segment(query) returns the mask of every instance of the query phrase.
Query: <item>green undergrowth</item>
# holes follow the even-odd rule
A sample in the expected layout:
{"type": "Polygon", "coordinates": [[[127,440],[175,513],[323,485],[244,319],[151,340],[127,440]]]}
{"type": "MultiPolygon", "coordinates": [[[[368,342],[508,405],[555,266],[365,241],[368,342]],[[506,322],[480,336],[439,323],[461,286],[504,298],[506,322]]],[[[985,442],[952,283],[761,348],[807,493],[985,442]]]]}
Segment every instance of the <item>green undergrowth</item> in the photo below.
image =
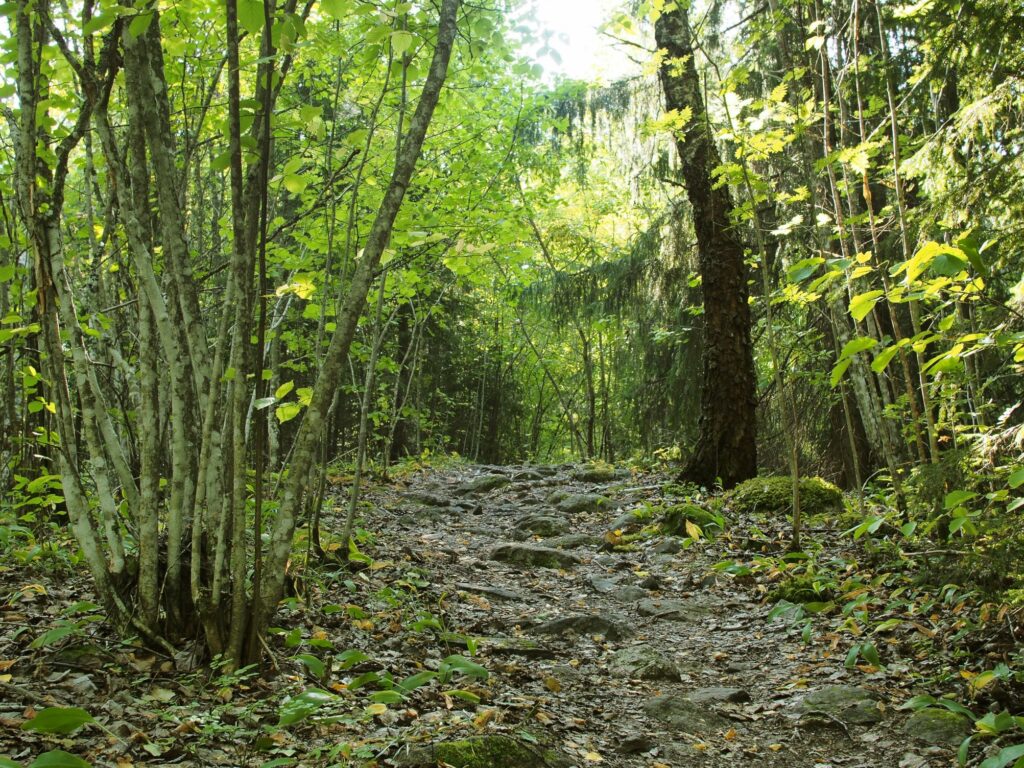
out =
{"type": "Polygon", "coordinates": [[[972,729],[959,750],[961,766],[989,756],[978,764],[987,768],[1024,767],[1024,654],[1017,639],[1024,623],[1024,606],[1020,560],[1024,542],[1017,517],[1005,514],[1013,496],[982,482],[961,490],[947,488],[938,501],[919,492],[916,477],[908,484],[910,500],[897,498],[889,488],[869,489],[862,499],[843,498],[834,486],[815,479],[800,484],[809,523],[799,551],[790,550],[789,478],[757,478],[724,495],[724,506],[741,521],[730,530],[731,548],[743,554],[722,559],[713,567],[762,595],[770,619],[786,622],[813,648],[826,644],[848,669],[884,679],[901,689],[930,691],[902,702],[904,710],[939,709],[966,717],[972,729]]]}

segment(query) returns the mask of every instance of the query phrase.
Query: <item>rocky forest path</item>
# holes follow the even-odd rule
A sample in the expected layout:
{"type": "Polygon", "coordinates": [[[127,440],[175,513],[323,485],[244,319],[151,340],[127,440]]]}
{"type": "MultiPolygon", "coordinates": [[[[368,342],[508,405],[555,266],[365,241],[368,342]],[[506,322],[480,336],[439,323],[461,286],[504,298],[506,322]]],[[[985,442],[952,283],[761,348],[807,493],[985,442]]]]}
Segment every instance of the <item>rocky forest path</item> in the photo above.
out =
{"type": "Polygon", "coordinates": [[[406,487],[370,497],[378,508],[390,511],[379,535],[381,555],[413,563],[443,622],[448,648],[426,652],[424,664],[436,667],[438,654],[459,651],[471,637],[477,661],[492,672],[486,684],[476,688],[482,701],[461,711],[459,702],[443,717],[425,718],[427,724],[392,722],[389,735],[407,744],[392,760],[404,765],[463,764],[450,741],[471,738],[467,747],[483,755],[493,750],[509,755],[508,762],[481,761],[473,765],[723,766],[896,767],[953,765],[964,723],[939,718],[926,722],[896,708],[911,693],[892,689],[883,675],[844,666],[845,650],[824,639],[804,643],[799,629],[768,616],[771,608],[753,588],[712,567],[724,559],[753,556],[743,535],[727,533],[683,548],[678,536],[630,536],[648,522],[645,511],[674,503],[664,495],[666,477],[633,477],[626,471],[567,466],[461,467],[410,476],[406,487]]]}
{"type": "MultiPolygon", "coordinates": [[[[804,584],[809,561],[788,560],[785,514],[743,513],[733,502],[708,499],[662,476],[580,465],[489,467],[459,464],[413,471],[368,487],[360,504],[361,525],[348,564],[331,557],[295,570],[296,593],[283,603],[268,641],[265,663],[229,673],[202,657],[199,642],[183,646],[179,660],[117,636],[104,620],[83,571],[55,555],[49,567],[0,566],[0,764],[127,768],[134,765],[245,768],[429,767],[498,768],[781,766],[785,768],[914,768],[956,765],[955,747],[972,729],[969,720],[938,705],[911,713],[899,707],[918,694],[942,695],[957,672],[939,668],[938,654],[956,652],[957,608],[919,608],[897,622],[895,596],[907,583],[872,570],[832,512],[812,518],[816,562],[842,573],[823,596],[790,595],[794,601],[825,600],[813,626],[770,616],[781,584],[804,584]],[[872,596],[871,619],[846,629],[851,612],[882,579],[895,589],[872,596]],[[55,717],[73,718],[68,727],[37,728],[39,712],[68,707],[55,717]],[[847,653],[870,639],[879,649],[862,661],[847,653]]],[[[339,547],[348,478],[336,477],[320,540],[328,554],[339,547]]],[[[296,561],[308,540],[304,528],[297,543],[296,561]]]]}

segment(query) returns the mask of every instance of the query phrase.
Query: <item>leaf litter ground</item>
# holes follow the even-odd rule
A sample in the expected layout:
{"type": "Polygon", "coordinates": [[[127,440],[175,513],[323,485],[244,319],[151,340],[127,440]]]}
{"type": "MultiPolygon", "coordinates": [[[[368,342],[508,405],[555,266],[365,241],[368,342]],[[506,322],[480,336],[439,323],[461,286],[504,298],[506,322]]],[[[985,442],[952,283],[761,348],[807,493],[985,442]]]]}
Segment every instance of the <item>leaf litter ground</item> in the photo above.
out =
{"type": "MultiPolygon", "coordinates": [[[[88,583],[9,568],[2,572],[5,599],[0,663],[0,753],[28,765],[45,750],[64,750],[99,766],[427,765],[464,760],[468,750],[481,766],[950,766],[970,721],[939,716],[930,731],[899,706],[916,695],[940,695],[953,648],[941,649],[969,608],[955,602],[942,614],[901,615],[890,600],[886,631],[869,642],[824,616],[840,614],[826,584],[805,604],[822,616],[808,616],[797,601],[791,613],[771,617],[773,602],[763,597],[787,579],[784,517],[733,520],[725,533],[683,540],[656,534],[643,513],[679,499],[666,498],[667,478],[570,466],[461,467],[420,472],[370,489],[363,504],[366,529],[358,538],[359,566],[310,568],[296,583],[268,645],[273,656],[265,673],[249,668],[229,675],[208,666],[184,674],[187,654],[171,660],[111,638],[90,601],[88,583]],[[38,733],[21,727],[46,707],[84,707],[96,720],[66,734],[38,733]]],[[[816,534],[842,563],[849,544],[828,525],[816,534]]],[[[1003,634],[978,632],[975,653],[1002,654],[1003,634]]],[[[323,539],[329,553],[340,520],[328,518],[323,539]]],[[[916,614],[913,601],[899,603],[904,614],[916,614]]]]}

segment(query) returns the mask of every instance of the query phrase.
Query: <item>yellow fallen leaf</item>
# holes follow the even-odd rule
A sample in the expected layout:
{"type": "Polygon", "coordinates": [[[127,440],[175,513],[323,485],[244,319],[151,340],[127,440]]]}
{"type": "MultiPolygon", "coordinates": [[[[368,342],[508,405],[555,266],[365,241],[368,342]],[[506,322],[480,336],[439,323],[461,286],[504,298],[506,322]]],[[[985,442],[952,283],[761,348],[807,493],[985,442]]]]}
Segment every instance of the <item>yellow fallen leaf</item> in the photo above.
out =
{"type": "Polygon", "coordinates": [[[9,674],[2,674],[0,677],[0,682],[5,683],[9,683],[13,679],[13,675],[9,674]]]}
{"type": "Polygon", "coordinates": [[[374,716],[380,715],[386,712],[388,708],[385,704],[377,702],[379,703],[374,703],[367,706],[364,711],[368,714],[374,716]]]}
{"type": "Polygon", "coordinates": [[[552,692],[557,693],[562,690],[562,685],[556,678],[552,676],[544,677],[544,684],[547,689],[552,692]]]}
{"type": "Polygon", "coordinates": [[[482,729],[494,718],[498,711],[494,709],[486,709],[475,717],[473,719],[474,726],[478,729],[482,729]]]}
{"type": "Polygon", "coordinates": [[[584,754],[584,759],[591,762],[603,762],[603,759],[601,755],[593,751],[589,751],[584,754]]]}
{"type": "Polygon", "coordinates": [[[689,520],[686,520],[685,527],[687,534],[691,539],[698,540],[702,538],[703,532],[701,528],[696,524],[689,520]]]}
{"type": "Polygon", "coordinates": [[[737,735],[735,728],[730,728],[724,735],[725,739],[730,741],[735,739],[737,735]]]}
{"type": "Polygon", "coordinates": [[[704,751],[706,750],[708,745],[704,743],[696,743],[692,745],[694,749],[695,749],[699,751],[704,751]]]}
{"type": "Polygon", "coordinates": [[[774,743],[768,746],[771,751],[776,752],[780,751],[783,747],[783,745],[779,743],[774,743]]]}

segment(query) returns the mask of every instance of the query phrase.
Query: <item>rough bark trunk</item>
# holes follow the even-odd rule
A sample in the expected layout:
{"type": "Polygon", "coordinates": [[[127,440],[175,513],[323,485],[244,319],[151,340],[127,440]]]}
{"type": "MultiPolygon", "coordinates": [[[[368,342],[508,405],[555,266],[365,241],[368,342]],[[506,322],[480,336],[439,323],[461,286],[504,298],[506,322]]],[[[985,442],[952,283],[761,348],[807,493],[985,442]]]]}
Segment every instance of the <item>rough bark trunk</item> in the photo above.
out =
{"type": "Polygon", "coordinates": [[[747,281],[743,244],[730,219],[734,207],[727,186],[713,187],[712,171],[721,163],[710,129],[700,83],[693,56],[692,34],[685,9],[679,7],[658,17],[654,30],[658,47],[666,52],[659,72],[668,110],[691,111],[691,120],[675,139],[685,185],[693,211],[704,302],[704,345],[701,404],[698,441],[681,477],[710,487],[719,480],[727,488],[756,475],[756,379],[754,374],[747,281]]]}

